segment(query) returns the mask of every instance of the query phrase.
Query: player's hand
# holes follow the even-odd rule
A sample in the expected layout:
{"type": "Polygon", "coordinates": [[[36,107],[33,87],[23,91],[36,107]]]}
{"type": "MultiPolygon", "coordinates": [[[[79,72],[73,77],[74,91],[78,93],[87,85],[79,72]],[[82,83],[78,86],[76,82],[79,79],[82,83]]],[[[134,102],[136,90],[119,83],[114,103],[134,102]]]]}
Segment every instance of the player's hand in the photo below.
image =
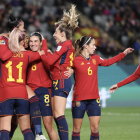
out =
{"type": "Polygon", "coordinates": [[[45,54],[44,50],[40,50],[42,51],[38,51],[38,52],[40,56],[44,54],[45,54]]]}
{"type": "Polygon", "coordinates": [[[114,93],[118,88],[117,84],[116,84],[112,86],[111,86],[109,90],[111,92],[109,93],[114,93]]]}
{"type": "Polygon", "coordinates": [[[126,55],[133,52],[134,49],[132,48],[128,48],[124,50],[126,51],[122,52],[126,55]]]}
{"type": "Polygon", "coordinates": [[[74,72],[74,70],[70,68],[67,68],[67,71],[63,72],[65,73],[63,74],[69,78],[74,72]]]}
{"type": "Polygon", "coordinates": [[[53,54],[51,50],[49,49],[48,48],[47,52],[53,54]]]}

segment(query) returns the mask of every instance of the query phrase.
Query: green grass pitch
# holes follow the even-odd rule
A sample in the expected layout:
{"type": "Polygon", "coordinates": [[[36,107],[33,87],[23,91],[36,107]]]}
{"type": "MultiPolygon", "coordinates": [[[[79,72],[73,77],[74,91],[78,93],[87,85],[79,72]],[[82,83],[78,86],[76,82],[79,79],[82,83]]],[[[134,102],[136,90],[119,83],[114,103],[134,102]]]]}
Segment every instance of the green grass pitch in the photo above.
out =
{"type": "MultiPolygon", "coordinates": [[[[114,108],[102,108],[102,112],[100,124],[99,126],[100,140],[140,140],[140,107],[136,107],[116,108],[112,107],[114,108]]],[[[89,140],[90,138],[90,127],[88,118],[86,112],[84,118],[80,135],[81,139],[82,140],[89,140]]],[[[70,109],[66,109],[65,113],[69,128],[69,140],[71,140],[72,126],[72,118],[71,111],[70,109]]],[[[23,140],[23,137],[21,132],[20,131],[19,126],[16,131],[12,140],[23,140]]],[[[43,132],[47,139],[49,139],[47,134],[45,131],[43,124],[42,123],[43,132]]],[[[56,130],[56,127],[54,123],[55,128],[56,130]]]]}

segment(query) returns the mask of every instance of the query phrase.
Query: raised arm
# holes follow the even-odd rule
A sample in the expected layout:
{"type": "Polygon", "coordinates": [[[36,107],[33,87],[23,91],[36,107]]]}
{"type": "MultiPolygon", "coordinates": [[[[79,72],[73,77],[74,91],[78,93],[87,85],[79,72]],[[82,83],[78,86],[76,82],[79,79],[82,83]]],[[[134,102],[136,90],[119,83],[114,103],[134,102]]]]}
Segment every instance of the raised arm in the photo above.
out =
{"type": "Polygon", "coordinates": [[[102,66],[109,66],[123,59],[127,54],[131,53],[134,49],[130,48],[128,48],[122,53],[121,53],[118,55],[109,59],[102,59],[100,56],[99,61],[99,65],[102,66]]]}
{"type": "Polygon", "coordinates": [[[44,51],[47,56],[47,48],[48,50],[47,45],[46,39],[43,39],[42,43],[42,47],[41,50],[45,50],[44,51]]]}

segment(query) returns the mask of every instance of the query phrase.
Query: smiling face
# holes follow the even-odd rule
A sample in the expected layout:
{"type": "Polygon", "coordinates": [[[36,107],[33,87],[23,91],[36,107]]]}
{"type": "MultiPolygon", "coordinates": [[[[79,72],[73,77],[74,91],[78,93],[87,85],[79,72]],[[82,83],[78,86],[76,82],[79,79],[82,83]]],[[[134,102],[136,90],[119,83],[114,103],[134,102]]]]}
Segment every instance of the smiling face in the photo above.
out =
{"type": "Polygon", "coordinates": [[[29,40],[29,45],[31,50],[37,52],[35,51],[39,51],[41,49],[42,43],[39,38],[38,36],[31,36],[29,40]]]}
{"type": "Polygon", "coordinates": [[[89,54],[90,55],[94,53],[97,47],[95,45],[95,41],[96,40],[92,39],[89,44],[90,45],[86,45],[87,51],[89,54]]]}
{"type": "Polygon", "coordinates": [[[61,33],[58,27],[55,31],[55,34],[54,32],[53,36],[55,39],[57,44],[60,44],[58,43],[62,42],[62,39],[63,33],[61,33]]]}

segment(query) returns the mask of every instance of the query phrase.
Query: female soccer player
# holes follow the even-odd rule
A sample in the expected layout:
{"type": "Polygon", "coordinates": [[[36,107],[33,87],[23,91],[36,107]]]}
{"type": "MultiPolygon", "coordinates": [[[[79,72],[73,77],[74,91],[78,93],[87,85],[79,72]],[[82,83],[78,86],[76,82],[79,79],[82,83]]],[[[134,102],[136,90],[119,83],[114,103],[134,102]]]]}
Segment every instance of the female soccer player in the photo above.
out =
{"type": "MultiPolygon", "coordinates": [[[[49,66],[45,64],[44,66],[41,60],[38,60],[29,65],[28,70],[27,80],[27,84],[35,93],[39,99],[39,101],[40,109],[43,120],[44,125],[47,132],[49,136],[50,140],[58,140],[58,136],[53,126],[53,117],[51,105],[51,97],[50,99],[51,93],[50,93],[51,91],[52,81],[50,77],[49,66]]],[[[36,52],[40,51],[41,49],[45,51],[47,54],[47,44],[45,39],[43,38],[42,37],[40,33],[36,32],[32,33],[29,39],[29,44],[31,51],[36,52]]],[[[31,97],[30,100],[32,102],[33,97],[31,97]]],[[[39,137],[37,134],[36,139],[40,138],[39,137]]]]}
{"type": "Polygon", "coordinates": [[[80,132],[83,119],[85,111],[86,111],[89,118],[90,126],[91,131],[90,140],[99,140],[99,131],[98,129],[100,120],[101,112],[100,100],[98,86],[98,81],[97,74],[98,66],[109,66],[119,61],[124,58],[127,54],[133,51],[133,49],[129,48],[127,49],[122,53],[112,58],[106,60],[102,58],[95,54],[94,53],[96,49],[95,42],[95,40],[91,37],[87,36],[83,36],[83,37],[75,42],[75,58],[73,64],[73,68],[75,72],[75,81],[73,93],[72,111],[73,121],[73,125],[72,140],[80,140],[80,132]]]}
{"type": "Polygon", "coordinates": [[[36,60],[40,59],[38,52],[34,53],[30,51],[26,51],[23,45],[24,43],[25,34],[18,29],[16,28],[11,32],[9,40],[8,45],[10,49],[14,54],[11,58],[6,61],[2,61],[1,64],[1,68],[2,72],[0,85],[1,95],[0,93],[1,110],[0,115],[2,116],[1,119],[1,140],[9,140],[9,132],[11,128],[11,121],[14,110],[15,108],[15,112],[18,116],[18,120],[20,125],[20,128],[24,136],[24,140],[34,140],[34,137],[30,128],[29,107],[28,96],[26,88],[26,73],[28,64],[36,60]]]}
{"type": "Polygon", "coordinates": [[[125,79],[118,83],[110,87],[109,91],[112,93],[113,93],[120,87],[132,82],[136,80],[140,77],[140,65],[139,65],[135,72],[131,75],[125,79]]]}
{"type": "MultiPolygon", "coordinates": [[[[41,121],[41,115],[39,118],[38,114],[35,114],[33,113],[39,110],[40,110],[39,105],[39,101],[37,97],[33,91],[27,86],[28,94],[29,99],[34,96],[35,97],[31,99],[37,99],[32,103],[30,104],[30,108],[32,108],[31,115],[32,119],[34,116],[33,123],[35,127],[36,133],[37,135],[38,133],[38,139],[36,140],[40,140],[39,137],[41,137],[42,140],[46,140],[47,139],[43,136],[45,135],[41,135],[42,134],[41,121]],[[40,135],[39,134],[40,132],[40,135]]],[[[1,34],[0,40],[5,42],[4,46],[6,44],[7,46],[8,42],[9,36],[12,30],[16,28],[20,29],[22,31],[26,32],[24,28],[24,22],[19,18],[14,17],[11,13],[9,16],[9,19],[7,23],[7,26],[9,30],[9,33],[5,33],[1,34]]],[[[11,127],[10,138],[12,138],[15,130],[16,130],[18,124],[16,115],[14,115],[12,119],[11,127]]],[[[26,35],[24,42],[24,47],[27,48],[28,46],[28,40],[27,33],[25,33],[26,35]]],[[[12,52],[8,50],[7,52],[6,50],[6,54],[5,52],[4,54],[10,58],[11,53],[12,52]],[[9,56],[8,54],[9,51],[9,56]]],[[[3,50],[4,52],[4,49],[2,49],[1,54],[3,50]]],[[[6,47],[5,48],[7,51],[6,47]]],[[[1,45],[2,47],[2,44],[1,45]]]]}
{"type": "Polygon", "coordinates": [[[63,14],[63,18],[58,22],[54,24],[57,25],[58,25],[54,34],[54,37],[58,46],[56,50],[53,54],[48,53],[47,56],[44,54],[41,55],[41,58],[43,62],[48,64],[50,65],[50,69],[53,82],[52,100],[53,114],[55,118],[56,124],[58,128],[58,132],[59,134],[60,140],[68,140],[68,128],[67,121],[66,121],[64,113],[66,105],[67,97],[71,89],[72,84],[71,79],[64,75],[64,71],[68,70],[66,69],[73,65],[74,55],[75,51],[72,45],[72,39],[71,41],[72,35],[72,34],[77,26],[78,26],[78,20],[77,22],[78,15],[76,14],[75,7],[73,4],[69,12],[67,12],[64,10],[63,14]]]}
{"type": "MultiPolygon", "coordinates": [[[[14,28],[17,28],[21,30],[22,31],[24,31],[24,22],[19,18],[15,18],[12,14],[9,15],[9,19],[7,23],[7,26],[9,30],[9,33],[4,33],[0,34],[0,44],[2,49],[3,46],[8,46],[8,39],[11,32],[14,28]]],[[[8,47],[6,47],[1,50],[1,54],[3,54],[7,53],[7,50],[9,53],[9,59],[11,57],[12,53],[9,49],[6,48],[8,47]]],[[[3,58],[5,55],[2,55],[3,58]]],[[[5,59],[4,57],[3,60],[5,59]]]]}
{"type": "MultiPolygon", "coordinates": [[[[14,54],[8,49],[8,44],[9,36],[11,32],[14,28],[17,28],[23,31],[25,30],[24,27],[24,23],[20,18],[16,18],[11,14],[10,13],[8,20],[7,25],[9,32],[10,33],[4,33],[0,34],[0,46],[2,50],[0,50],[0,53],[4,55],[1,56],[5,58],[0,58],[4,60],[5,59],[7,60],[9,58],[14,54]]],[[[11,127],[10,137],[12,137],[15,130],[17,126],[18,122],[16,120],[16,115],[14,115],[12,120],[11,127]]]]}

